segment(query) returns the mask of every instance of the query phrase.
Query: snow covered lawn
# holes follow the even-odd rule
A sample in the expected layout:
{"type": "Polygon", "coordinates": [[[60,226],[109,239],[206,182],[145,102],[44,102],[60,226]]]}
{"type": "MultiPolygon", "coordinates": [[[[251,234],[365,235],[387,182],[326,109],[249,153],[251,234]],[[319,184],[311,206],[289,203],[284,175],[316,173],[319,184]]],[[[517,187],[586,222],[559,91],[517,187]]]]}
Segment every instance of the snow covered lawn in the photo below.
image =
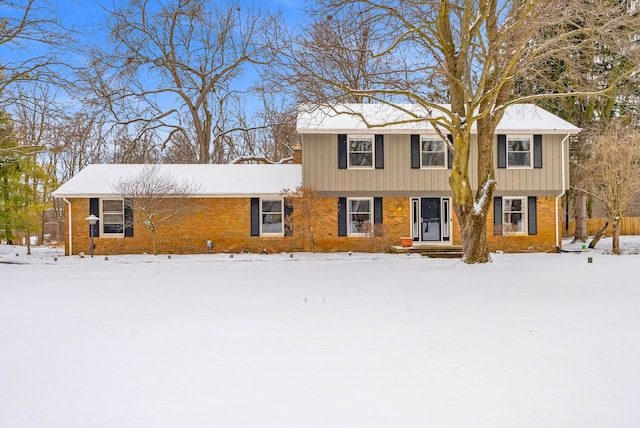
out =
{"type": "Polygon", "coordinates": [[[456,260],[432,260],[415,255],[319,254],[234,255],[162,256],[60,257],[55,262],[53,249],[36,248],[30,257],[22,247],[0,246],[0,428],[150,427],[407,428],[417,427],[505,428],[638,428],[640,419],[640,255],[611,256],[596,251],[577,254],[495,254],[491,265],[467,266],[456,260]]]}

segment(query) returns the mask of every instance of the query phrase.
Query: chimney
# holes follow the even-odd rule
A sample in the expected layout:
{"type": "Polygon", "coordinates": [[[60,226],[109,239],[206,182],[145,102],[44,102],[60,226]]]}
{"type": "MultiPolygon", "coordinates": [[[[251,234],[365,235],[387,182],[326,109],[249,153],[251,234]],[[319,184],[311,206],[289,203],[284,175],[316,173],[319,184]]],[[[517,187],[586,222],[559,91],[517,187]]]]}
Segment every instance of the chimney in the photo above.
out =
{"type": "Polygon", "coordinates": [[[293,150],[293,164],[302,164],[302,146],[300,142],[298,142],[294,145],[293,150]]]}

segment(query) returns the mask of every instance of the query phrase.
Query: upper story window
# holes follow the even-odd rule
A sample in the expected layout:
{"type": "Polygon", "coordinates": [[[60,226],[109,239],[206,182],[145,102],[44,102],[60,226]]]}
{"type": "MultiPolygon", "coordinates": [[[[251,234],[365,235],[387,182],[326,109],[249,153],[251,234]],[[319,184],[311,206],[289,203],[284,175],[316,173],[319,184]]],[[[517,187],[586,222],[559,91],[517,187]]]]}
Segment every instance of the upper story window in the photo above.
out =
{"type": "Polygon", "coordinates": [[[349,168],[374,168],[374,151],[373,136],[348,136],[348,154],[349,168]]]}
{"type": "Polygon", "coordinates": [[[102,233],[105,235],[115,235],[122,236],[124,232],[124,201],[121,199],[103,199],[101,202],[101,215],[102,233]]]}
{"type": "Polygon", "coordinates": [[[261,236],[267,236],[271,235],[276,236],[282,236],[284,232],[284,214],[283,199],[260,199],[261,215],[261,236]]]}
{"type": "Polygon", "coordinates": [[[503,197],[503,217],[502,222],[503,234],[513,233],[520,234],[526,233],[526,198],[522,197],[503,197]]]}
{"type": "Polygon", "coordinates": [[[349,198],[347,201],[347,218],[348,236],[370,236],[373,225],[373,202],[372,198],[349,198]]]}
{"type": "Polygon", "coordinates": [[[530,136],[509,136],[507,139],[507,167],[512,168],[524,167],[527,168],[531,168],[532,152],[532,140],[530,136]]]}
{"type": "Polygon", "coordinates": [[[421,168],[446,168],[446,156],[447,150],[445,142],[441,139],[432,137],[423,137],[421,140],[421,168]]]}

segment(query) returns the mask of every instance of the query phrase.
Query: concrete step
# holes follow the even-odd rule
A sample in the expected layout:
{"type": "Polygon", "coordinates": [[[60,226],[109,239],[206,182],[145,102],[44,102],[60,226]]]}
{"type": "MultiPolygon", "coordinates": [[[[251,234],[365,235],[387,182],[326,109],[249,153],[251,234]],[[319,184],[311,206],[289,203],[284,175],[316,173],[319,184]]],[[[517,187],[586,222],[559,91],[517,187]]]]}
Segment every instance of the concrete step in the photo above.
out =
{"type": "Polygon", "coordinates": [[[390,252],[400,254],[404,253],[415,254],[421,254],[422,256],[434,258],[462,258],[462,250],[461,246],[446,246],[424,245],[415,245],[410,247],[394,246],[390,247],[390,252]]]}

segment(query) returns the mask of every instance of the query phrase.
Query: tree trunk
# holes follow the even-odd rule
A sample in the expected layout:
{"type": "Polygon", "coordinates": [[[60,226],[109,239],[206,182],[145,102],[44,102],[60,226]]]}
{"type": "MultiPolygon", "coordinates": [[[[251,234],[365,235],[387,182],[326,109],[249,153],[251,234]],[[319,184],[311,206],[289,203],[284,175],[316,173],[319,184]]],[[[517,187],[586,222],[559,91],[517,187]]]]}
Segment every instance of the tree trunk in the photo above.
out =
{"type": "Polygon", "coordinates": [[[588,237],[587,230],[587,197],[586,193],[581,190],[576,190],[575,193],[575,214],[574,212],[575,225],[574,242],[578,241],[581,242],[586,242],[588,237]]]}
{"type": "Polygon", "coordinates": [[[152,238],[152,250],[154,255],[157,255],[158,253],[157,249],[156,230],[154,229],[151,230],[152,238]]]}
{"type": "Polygon", "coordinates": [[[486,263],[491,261],[488,247],[486,231],[486,213],[479,215],[472,214],[468,215],[466,220],[459,222],[465,226],[461,227],[463,249],[463,253],[462,260],[466,263],[470,264],[477,263],[486,263]]]}
{"type": "Polygon", "coordinates": [[[621,218],[615,218],[612,223],[612,253],[616,255],[621,255],[619,238],[620,236],[620,232],[621,218]]]}
{"type": "Polygon", "coordinates": [[[607,220],[601,229],[596,233],[591,241],[588,246],[588,248],[593,249],[602,237],[603,236],[605,235],[607,227],[608,227],[609,221],[607,220]]]}

